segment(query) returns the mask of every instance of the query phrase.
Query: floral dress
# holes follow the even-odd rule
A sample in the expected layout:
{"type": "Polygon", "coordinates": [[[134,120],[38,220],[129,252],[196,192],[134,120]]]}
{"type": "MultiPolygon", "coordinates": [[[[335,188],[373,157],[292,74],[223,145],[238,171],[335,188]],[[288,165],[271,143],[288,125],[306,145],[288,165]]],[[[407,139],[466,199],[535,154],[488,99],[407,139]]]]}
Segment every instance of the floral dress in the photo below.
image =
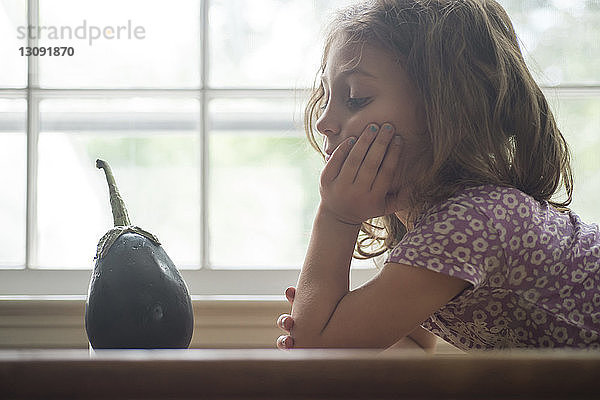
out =
{"type": "Polygon", "coordinates": [[[514,188],[487,185],[465,189],[446,201],[431,208],[418,219],[414,229],[408,232],[396,248],[391,251],[387,261],[426,269],[463,279],[472,285],[428,318],[421,326],[462,350],[482,349],[566,347],[600,349],[600,236],[598,224],[586,224],[573,212],[560,212],[546,202],[539,202],[528,195],[514,188]]]}

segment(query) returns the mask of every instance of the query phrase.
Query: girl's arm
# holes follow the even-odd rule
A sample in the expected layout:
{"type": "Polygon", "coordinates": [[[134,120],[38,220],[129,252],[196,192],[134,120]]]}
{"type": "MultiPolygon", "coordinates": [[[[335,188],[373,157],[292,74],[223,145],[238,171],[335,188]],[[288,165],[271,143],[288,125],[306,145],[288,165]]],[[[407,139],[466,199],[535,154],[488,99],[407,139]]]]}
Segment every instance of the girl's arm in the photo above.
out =
{"type": "MultiPolygon", "coordinates": [[[[419,349],[429,353],[435,353],[438,339],[435,335],[427,331],[419,326],[405,337],[399,340],[387,349],[408,349],[412,350],[419,349]]],[[[288,334],[280,336],[277,340],[277,347],[282,350],[288,350],[294,348],[293,338],[289,335],[294,323],[293,318],[286,313],[279,316],[276,325],[288,334]]],[[[288,287],[285,292],[285,296],[292,306],[293,305],[296,291],[296,287],[288,287]]]]}
{"type": "Polygon", "coordinates": [[[385,350],[409,350],[413,351],[415,350],[420,351],[424,351],[428,353],[432,351],[426,350],[413,339],[412,339],[410,335],[401,339],[385,350]]]}
{"type": "Polygon", "coordinates": [[[306,257],[297,285],[296,296],[292,309],[292,317],[295,322],[295,327],[292,333],[294,339],[295,347],[308,347],[319,342],[321,334],[339,303],[349,293],[349,272],[351,259],[360,226],[341,222],[331,215],[323,207],[319,207],[315,219],[306,257]]]}
{"type": "Polygon", "coordinates": [[[321,203],[316,215],[305,261],[300,274],[292,315],[295,322],[291,333],[296,347],[388,347],[415,329],[421,322],[468,286],[465,281],[422,269],[400,264],[387,263],[377,276],[358,289],[349,292],[349,272],[351,258],[361,222],[375,216],[388,214],[397,210],[397,200],[388,194],[400,153],[400,146],[397,140],[393,140],[393,128],[385,124],[380,133],[368,126],[357,141],[350,138],[338,147],[326,165],[321,176],[321,203]]]}
{"type": "Polygon", "coordinates": [[[421,349],[428,353],[435,353],[437,342],[437,336],[436,336],[422,328],[419,325],[417,328],[408,334],[405,338],[401,339],[390,347],[389,349],[421,349]]]}
{"type": "Polygon", "coordinates": [[[386,264],[380,273],[370,281],[353,291],[348,291],[348,270],[329,268],[333,265],[338,266],[342,264],[315,264],[306,264],[301,274],[292,313],[294,327],[291,332],[295,348],[313,347],[374,348],[386,348],[412,332],[428,317],[470,285],[465,281],[427,270],[401,264],[391,263],[386,264]]]}

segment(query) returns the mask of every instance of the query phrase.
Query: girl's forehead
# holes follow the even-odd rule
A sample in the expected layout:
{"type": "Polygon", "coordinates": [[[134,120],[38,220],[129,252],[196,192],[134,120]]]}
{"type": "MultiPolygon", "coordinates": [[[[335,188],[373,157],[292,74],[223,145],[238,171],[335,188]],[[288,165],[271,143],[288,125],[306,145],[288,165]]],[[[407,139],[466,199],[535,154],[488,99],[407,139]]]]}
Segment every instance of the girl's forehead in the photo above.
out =
{"type": "Polygon", "coordinates": [[[368,44],[340,44],[339,41],[334,41],[328,52],[323,71],[324,75],[338,75],[355,69],[365,64],[365,53],[370,53],[368,44]]]}
{"type": "Polygon", "coordinates": [[[378,47],[365,43],[359,45],[331,46],[323,71],[322,78],[326,80],[334,79],[338,76],[347,74],[351,72],[359,72],[365,75],[369,75],[373,76],[380,75],[387,69],[397,67],[397,64],[389,53],[378,47]]]}

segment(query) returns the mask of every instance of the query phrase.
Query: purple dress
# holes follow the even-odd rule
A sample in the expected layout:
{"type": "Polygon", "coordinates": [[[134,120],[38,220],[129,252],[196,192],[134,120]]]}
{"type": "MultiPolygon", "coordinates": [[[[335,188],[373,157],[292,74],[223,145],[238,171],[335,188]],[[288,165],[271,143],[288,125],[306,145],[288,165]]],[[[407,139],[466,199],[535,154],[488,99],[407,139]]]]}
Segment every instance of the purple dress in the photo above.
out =
{"type": "Polygon", "coordinates": [[[559,212],[546,202],[538,202],[528,195],[514,188],[487,185],[465,189],[446,201],[431,208],[418,219],[414,229],[407,233],[398,246],[390,252],[388,262],[401,263],[430,270],[463,279],[472,285],[428,318],[421,326],[462,350],[481,349],[566,347],[593,349],[600,349],[600,234],[598,226],[585,224],[572,212],[559,212]]]}

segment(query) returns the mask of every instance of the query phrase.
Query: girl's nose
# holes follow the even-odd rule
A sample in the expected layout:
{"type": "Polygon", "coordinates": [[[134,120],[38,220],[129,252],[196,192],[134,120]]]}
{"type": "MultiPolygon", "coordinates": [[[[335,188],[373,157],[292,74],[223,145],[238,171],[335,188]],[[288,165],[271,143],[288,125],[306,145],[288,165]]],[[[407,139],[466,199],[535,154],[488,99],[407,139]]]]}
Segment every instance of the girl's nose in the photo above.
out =
{"type": "Polygon", "coordinates": [[[330,106],[328,106],[323,113],[319,118],[316,123],[316,129],[322,134],[326,136],[334,135],[339,134],[341,129],[339,124],[335,117],[335,113],[330,109],[330,106]]]}

